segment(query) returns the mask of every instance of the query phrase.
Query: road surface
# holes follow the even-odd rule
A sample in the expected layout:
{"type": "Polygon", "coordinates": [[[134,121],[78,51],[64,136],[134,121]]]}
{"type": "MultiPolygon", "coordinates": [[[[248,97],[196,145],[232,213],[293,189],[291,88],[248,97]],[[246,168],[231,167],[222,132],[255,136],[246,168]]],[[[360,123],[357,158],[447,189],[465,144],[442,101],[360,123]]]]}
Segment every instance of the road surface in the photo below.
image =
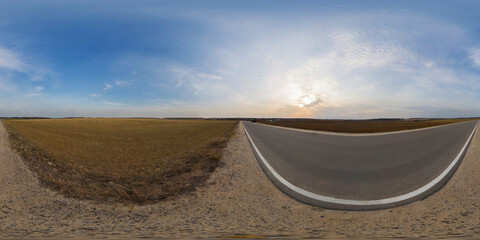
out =
{"type": "Polygon", "coordinates": [[[386,208],[404,204],[427,197],[442,187],[451,177],[460,163],[476,128],[477,120],[431,128],[385,134],[369,134],[365,135],[345,134],[333,134],[301,131],[270,126],[258,123],[242,122],[255,154],[264,171],[276,186],[292,197],[302,202],[327,208],[350,210],[370,210],[386,208]]]}

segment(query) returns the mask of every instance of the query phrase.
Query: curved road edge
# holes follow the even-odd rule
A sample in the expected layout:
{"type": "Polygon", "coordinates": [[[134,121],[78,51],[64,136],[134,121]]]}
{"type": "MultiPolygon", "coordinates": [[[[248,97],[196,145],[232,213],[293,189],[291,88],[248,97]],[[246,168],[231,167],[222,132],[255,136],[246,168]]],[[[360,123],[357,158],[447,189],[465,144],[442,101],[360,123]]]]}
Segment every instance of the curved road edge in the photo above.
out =
{"type": "Polygon", "coordinates": [[[241,123],[246,134],[255,156],[262,169],[276,187],[289,196],[301,202],[312,205],[330,209],[343,210],[376,210],[394,207],[407,204],[419,200],[426,198],[442,188],[451,178],[460,164],[476,131],[479,121],[476,125],[463,147],[455,158],[443,172],[430,182],[422,187],[408,193],[398,196],[389,198],[374,200],[364,200],[366,201],[335,198],[314,193],[298,187],[289,182],[276,172],[273,168],[263,156],[254,143],[242,121],[241,123]]]}

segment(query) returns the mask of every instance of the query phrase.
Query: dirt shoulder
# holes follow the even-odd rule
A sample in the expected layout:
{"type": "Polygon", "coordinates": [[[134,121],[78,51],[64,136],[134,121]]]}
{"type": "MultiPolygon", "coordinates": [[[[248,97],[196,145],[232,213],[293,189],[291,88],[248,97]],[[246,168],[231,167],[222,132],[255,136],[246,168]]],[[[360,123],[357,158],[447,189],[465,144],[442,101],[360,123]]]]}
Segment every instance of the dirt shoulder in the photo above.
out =
{"type": "Polygon", "coordinates": [[[51,236],[74,237],[91,237],[92,235],[117,238],[124,236],[173,238],[171,237],[222,237],[240,234],[263,236],[310,237],[320,237],[337,238],[353,236],[402,237],[437,237],[480,236],[480,174],[480,134],[477,132],[463,161],[453,178],[443,189],[425,200],[392,209],[366,212],[348,212],[323,209],[306,205],[291,199],[275,188],[262,171],[251,150],[244,133],[240,128],[224,151],[223,167],[217,168],[208,181],[208,185],[190,194],[182,196],[177,199],[144,206],[98,204],[65,198],[42,187],[17,154],[10,150],[4,128],[0,124],[0,237],[42,237],[51,236]]]}

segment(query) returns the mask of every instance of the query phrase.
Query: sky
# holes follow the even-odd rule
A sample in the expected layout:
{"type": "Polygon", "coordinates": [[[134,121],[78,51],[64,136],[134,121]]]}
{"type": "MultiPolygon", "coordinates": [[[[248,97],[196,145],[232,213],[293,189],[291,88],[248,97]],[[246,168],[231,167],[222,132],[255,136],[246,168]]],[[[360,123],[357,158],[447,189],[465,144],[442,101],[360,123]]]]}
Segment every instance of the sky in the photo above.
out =
{"type": "Polygon", "coordinates": [[[359,119],[366,118],[467,117],[480,116],[480,1],[286,1],[228,1],[133,1],[115,0],[93,1],[27,0],[23,1],[1,0],[0,5],[0,116],[75,117],[286,117],[359,119]]]}

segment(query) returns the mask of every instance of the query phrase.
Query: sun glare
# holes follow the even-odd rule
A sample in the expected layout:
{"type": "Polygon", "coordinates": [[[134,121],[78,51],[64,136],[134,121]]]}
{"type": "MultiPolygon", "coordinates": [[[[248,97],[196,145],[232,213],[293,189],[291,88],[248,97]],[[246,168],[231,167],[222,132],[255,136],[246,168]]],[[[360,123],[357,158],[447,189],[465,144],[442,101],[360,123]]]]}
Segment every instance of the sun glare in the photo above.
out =
{"type": "Polygon", "coordinates": [[[304,94],[298,98],[297,99],[297,104],[299,107],[303,107],[308,106],[313,103],[317,101],[317,99],[314,95],[310,94],[304,94]]]}

